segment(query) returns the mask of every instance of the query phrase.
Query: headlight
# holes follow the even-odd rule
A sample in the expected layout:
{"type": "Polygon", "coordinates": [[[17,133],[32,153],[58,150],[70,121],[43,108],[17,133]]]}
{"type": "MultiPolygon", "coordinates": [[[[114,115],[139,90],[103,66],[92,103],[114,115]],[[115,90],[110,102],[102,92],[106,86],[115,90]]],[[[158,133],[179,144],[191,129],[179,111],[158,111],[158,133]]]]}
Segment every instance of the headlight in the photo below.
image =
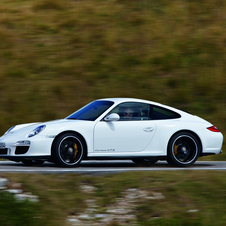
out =
{"type": "Polygon", "coordinates": [[[15,128],[15,126],[12,126],[11,128],[6,131],[4,135],[7,135],[9,133],[11,133],[9,132],[15,128]]]}
{"type": "Polygon", "coordinates": [[[44,125],[40,126],[36,128],[31,132],[30,133],[28,136],[28,137],[32,137],[36,135],[45,129],[45,127],[47,126],[44,125]]]}

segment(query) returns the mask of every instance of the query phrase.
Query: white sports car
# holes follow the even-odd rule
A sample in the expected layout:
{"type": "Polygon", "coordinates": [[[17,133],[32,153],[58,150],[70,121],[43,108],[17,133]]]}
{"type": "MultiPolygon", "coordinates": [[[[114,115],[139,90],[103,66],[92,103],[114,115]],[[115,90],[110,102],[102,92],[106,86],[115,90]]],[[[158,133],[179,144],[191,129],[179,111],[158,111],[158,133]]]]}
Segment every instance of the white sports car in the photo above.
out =
{"type": "Polygon", "coordinates": [[[223,142],[223,136],[216,127],[203,119],[180,110],[154,102],[144,100],[128,98],[111,98],[97,100],[90,103],[64,119],[46,122],[23,124],[12,127],[0,138],[0,157],[15,161],[21,161],[26,165],[41,164],[45,161],[50,161],[61,166],[77,166],[82,160],[89,159],[130,159],[136,163],[149,165],[161,160],[167,160],[169,164],[177,166],[190,166],[196,161],[198,157],[207,155],[220,154],[223,142]]]}

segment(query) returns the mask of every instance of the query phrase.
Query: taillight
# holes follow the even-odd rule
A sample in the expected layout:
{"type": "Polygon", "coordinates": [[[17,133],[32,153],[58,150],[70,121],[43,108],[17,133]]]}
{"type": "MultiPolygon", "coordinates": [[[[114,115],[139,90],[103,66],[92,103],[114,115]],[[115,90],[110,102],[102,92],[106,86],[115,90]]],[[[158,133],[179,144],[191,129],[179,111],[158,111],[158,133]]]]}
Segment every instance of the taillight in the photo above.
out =
{"type": "Polygon", "coordinates": [[[213,132],[220,132],[216,126],[210,126],[212,127],[208,127],[207,129],[213,132]]]}

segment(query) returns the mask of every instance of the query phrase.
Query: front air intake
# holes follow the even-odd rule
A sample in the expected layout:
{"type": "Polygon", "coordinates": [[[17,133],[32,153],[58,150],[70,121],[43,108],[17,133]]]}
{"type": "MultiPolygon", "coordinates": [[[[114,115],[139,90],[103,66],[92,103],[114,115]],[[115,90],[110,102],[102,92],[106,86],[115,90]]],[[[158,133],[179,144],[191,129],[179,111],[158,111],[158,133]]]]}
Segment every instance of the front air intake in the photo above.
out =
{"type": "Polygon", "coordinates": [[[21,154],[24,154],[28,151],[29,147],[30,146],[17,146],[16,149],[15,154],[17,155],[21,154]]]}
{"type": "Polygon", "coordinates": [[[5,154],[6,155],[7,154],[7,150],[9,149],[5,148],[4,149],[0,149],[0,154],[5,154]]]}

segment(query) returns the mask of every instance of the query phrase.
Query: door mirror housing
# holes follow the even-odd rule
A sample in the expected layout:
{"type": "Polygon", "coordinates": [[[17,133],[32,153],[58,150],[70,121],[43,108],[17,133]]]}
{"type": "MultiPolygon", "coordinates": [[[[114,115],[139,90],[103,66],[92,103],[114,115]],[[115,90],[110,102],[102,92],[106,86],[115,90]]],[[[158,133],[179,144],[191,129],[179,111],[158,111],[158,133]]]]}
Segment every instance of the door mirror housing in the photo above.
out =
{"type": "Polygon", "coordinates": [[[111,114],[105,117],[104,120],[104,121],[109,122],[113,121],[117,121],[121,118],[120,117],[117,113],[111,113],[111,114]]]}

